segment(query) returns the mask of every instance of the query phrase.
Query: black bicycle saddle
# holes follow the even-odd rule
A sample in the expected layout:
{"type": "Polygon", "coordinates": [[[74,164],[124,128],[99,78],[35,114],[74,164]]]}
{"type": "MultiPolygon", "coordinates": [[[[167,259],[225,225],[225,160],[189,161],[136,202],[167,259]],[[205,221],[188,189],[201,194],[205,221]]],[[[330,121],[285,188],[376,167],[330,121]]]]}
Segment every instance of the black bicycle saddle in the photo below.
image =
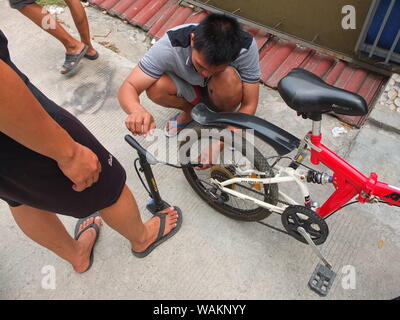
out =
{"type": "Polygon", "coordinates": [[[288,106],[300,113],[307,114],[319,114],[332,111],[338,114],[357,116],[367,115],[368,111],[367,104],[363,97],[359,95],[330,85],[326,83],[320,78],[312,73],[300,68],[295,68],[288,75],[281,79],[278,85],[278,90],[281,96],[288,106]]]}

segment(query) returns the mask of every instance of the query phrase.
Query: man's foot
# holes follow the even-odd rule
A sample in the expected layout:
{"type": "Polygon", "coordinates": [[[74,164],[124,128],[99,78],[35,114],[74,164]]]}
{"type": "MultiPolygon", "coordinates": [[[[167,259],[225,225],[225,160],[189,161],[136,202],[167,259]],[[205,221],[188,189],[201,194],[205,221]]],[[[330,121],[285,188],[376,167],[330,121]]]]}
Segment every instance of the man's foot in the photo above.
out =
{"type": "Polygon", "coordinates": [[[63,74],[69,73],[71,71],[76,68],[82,58],[86,53],[88,49],[88,47],[83,43],[80,42],[74,45],[68,46],[66,53],[64,64],[61,69],[60,72],[63,74]]]}
{"type": "MultiPolygon", "coordinates": [[[[96,239],[96,230],[93,228],[89,228],[82,233],[77,241],[79,249],[78,250],[78,255],[76,261],[73,265],[74,270],[79,273],[86,272],[90,265],[90,260],[92,249],[96,239]]],[[[102,225],[102,219],[98,216],[94,218],[89,218],[80,225],[78,233],[79,232],[89,225],[94,223],[100,228],[102,225]]]]}
{"type": "Polygon", "coordinates": [[[98,52],[92,47],[90,45],[85,55],[85,59],[86,58],[90,60],[96,60],[99,56],[98,52]]]}
{"type": "Polygon", "coordinates": [[[66,54],[79,54],[81,52],[85,45],[84,43],[77,41],[76,43],[72,44],[67,47],[66,54]]]}
{"type": "Polygon", "coordinates": [[[168,137],[172,137],[174,136],[187,126],[192,120],[192,119],[191,115],[185,112],[181,112],[168,120],[168,121],[165,128],[165,132],[168,137]]]}
{"type": "MultiPolygon", "coordinates": [[[[140,244],[136,245],[136,244],[132,246],[132,250],[138,253],[143,252],[152,244],[157,240],[158,234],[159,232],[161,219],[157,216],[155,216],[145,223],[146,235],[145,240],[140,244]]],[[[158,212],[166,215],[166,219],[165,224],[163,236],[168,234],[177,226],[178,218],[178,214],[176,210],[172,207],[166,209],[158,212]]]]}

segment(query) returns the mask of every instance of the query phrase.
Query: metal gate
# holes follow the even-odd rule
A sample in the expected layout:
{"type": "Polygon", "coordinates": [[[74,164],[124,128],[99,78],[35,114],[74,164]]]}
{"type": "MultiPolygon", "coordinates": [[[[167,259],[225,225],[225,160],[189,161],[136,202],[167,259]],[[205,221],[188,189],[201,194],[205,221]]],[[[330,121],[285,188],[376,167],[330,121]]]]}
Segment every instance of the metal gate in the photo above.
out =
{"type": "Polygon", "coordinates": [[[363,28],[355,48],[355,51],[376,59],[383,60],[383,64],[395,63],[400,64],[400,0],[373,0],[367,16],[365,20],[363,28]]]}

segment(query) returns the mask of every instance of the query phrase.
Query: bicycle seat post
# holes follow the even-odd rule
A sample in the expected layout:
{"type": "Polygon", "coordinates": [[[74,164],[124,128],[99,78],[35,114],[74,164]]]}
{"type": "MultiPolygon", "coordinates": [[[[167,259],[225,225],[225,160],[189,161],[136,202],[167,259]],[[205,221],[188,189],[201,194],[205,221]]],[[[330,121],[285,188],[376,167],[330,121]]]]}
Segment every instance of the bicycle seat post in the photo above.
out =
{"type": "Polygon", "coordinates": [[[314,120],[313,119],[312,126],[312,135],[315,136],[320,136],[321,134],[321,120],[318,121],[314,120]]]}
{"type": "Polygon", "coordinates": [[[310,117],[312,121],[312,130],[309,145],[311,148],[311,156],[310,160],[314,165],[318,165],[319,163],[318,152],[320,151],[319,147],[318,147],[320,143],[322,138],[321,133],[321,124],[322,118],[321,114],[317,114],[310,117]]]}

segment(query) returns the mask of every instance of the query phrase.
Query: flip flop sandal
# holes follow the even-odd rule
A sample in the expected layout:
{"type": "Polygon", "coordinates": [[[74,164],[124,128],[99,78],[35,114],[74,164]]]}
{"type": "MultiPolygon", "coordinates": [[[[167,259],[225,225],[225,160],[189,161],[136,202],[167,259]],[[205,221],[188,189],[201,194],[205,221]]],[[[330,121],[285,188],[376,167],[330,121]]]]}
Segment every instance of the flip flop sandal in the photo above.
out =
{"type": "Polygon", "coordinates": [[[77,67],[79,63],[86,53],[88,49],[88,45],[84,45],[84,47],[80,53],[78,54],[66,54],[65,56],[65,60],[63,66],[65,69],[65,71],[60,71],[61,74],[65,74],[69,73],[77,67]]]}
{"type": "Polygon", "coordinates": [[[95,55],[91,55],[85,54],[85,55],[84,57],[90,60],[96,60],[99,56],[99,52],[98,54],[97,50],[95,55]]]}
{"type": "Polygon", "coordinates": [[[190,124],[190,123],[194,121],[192,120],[186,123],[182,123],[178,124],[177,121],[178,116],[179,118],[180,112],[173,117],[168,120],[166,125],[164,129],[165,135],[169,138],[176,136],[181,130],[190,124]],[[179,129],[180,127],[180,130],[176,130],[176,132],[171,134],[170,132],[169,134],[169,130],[174,129],[179,129]],[[167,125],[170,124],[172,121],[173,125],[171,126],[167,125]],[[167,128],[168,126],[168,130],[167,128]]]}
{"type": "Polygon", "coordinates": [[[151,244],[146,250],[142,252],[138,252],[131,250],[132,254],[139,258],[143,258],[150,254],[156,247],[170,238],[178,232],[181,227],[182,223],[182,213],[180,209],[175,207],[174,207],[177,212],[178,216],[177,225],[171,232],[164,236],[162,235],[164,234],[166,218],[167,214],[159,213],[157,213],[153,216],[158,216],[160,219],[160,226],[158,235],[156,241],[151,244]]]}
{"type": "Polygon", "coordinates": [[[94,254],[94,248],[96,244],[97,240],[99,236],[100,230],[99,226],[95,223],[90,224],[84,228],[80,231],[79,230],[80,226],[87,220],[93,217],[94,218],[101,215],[97,212],[85,218],[79,219],[75,226],[74,237],[75,240],[78,240],[82,233],[91,228],[95,229],[96,233],[96,237],[90,253],[90,260],[89,267],[83,272],[87,272],[91,267],[94,259],[93,252],[94,254]]]}

